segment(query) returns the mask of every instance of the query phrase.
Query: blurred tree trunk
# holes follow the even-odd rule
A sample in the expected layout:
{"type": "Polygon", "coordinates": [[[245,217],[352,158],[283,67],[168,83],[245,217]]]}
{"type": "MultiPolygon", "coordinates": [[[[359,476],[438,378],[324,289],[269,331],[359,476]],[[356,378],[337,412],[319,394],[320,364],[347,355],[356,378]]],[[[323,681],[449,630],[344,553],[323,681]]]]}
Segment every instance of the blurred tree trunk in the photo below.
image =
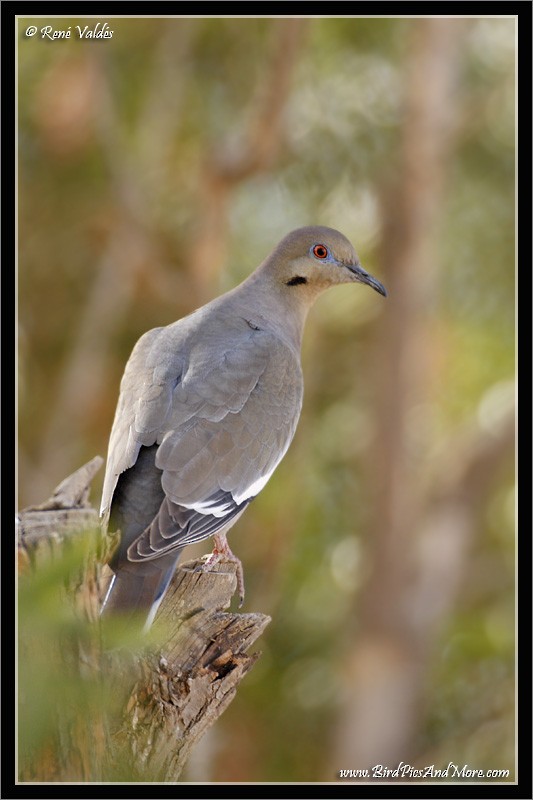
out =
{"type": "Polygon", "coordinates": [[[414,447],[411,427],[429,399],[432,306],[438,277],[437,227],[442,211],[445,182],[453,147],[457,113],[456,79],[462,29],[461,21],[433,17],[417,20],[409,56],[405,116],[396,182],[389,188],[383,216],[382,265],[390,295],[378,335],[375,383],[377,400],[375,441],[368,459],[374,514],[369,524],[367,556],[371,570],[361,596],[357,600],[358,636],[348,660],[344,703],[338,722],[334,768],[367,768],[379,763],[391,767],[413,758],[413,741],[417,730],[423,697],[423,681],[436,627],[451,609],[459,579],[467,561],[477,487],[489,484],[503,451],[512,452],[512,424],[508,420],[496,440],[488,443],[493,459],[486,455],[482,436],[474,439],[467,450],[455,448],[445,485],[445,474],[435,470],[430,477],[424,453],[414,447]]]}
{"type": "Polygon", "coordinates": [[[251,101],[251,111],[247,128],[231,135],[227,140],[217,144],[204,160],[204,167],[200,175],[199,186],[197,223],[194,227],[190,241],[188,262],[191,281],[201,302],[212,295],[213,280],[225,261],[229,231],[229,212],[233,196],[240,185],[254,176],[271,170],[284,146],[286,132],[284,123],[286,109],[289,102],[292,76],[300,54],[307,20],[299,18],[289,19],[285,18],[271,21],[270,52],[266,66],[251,101]]]}

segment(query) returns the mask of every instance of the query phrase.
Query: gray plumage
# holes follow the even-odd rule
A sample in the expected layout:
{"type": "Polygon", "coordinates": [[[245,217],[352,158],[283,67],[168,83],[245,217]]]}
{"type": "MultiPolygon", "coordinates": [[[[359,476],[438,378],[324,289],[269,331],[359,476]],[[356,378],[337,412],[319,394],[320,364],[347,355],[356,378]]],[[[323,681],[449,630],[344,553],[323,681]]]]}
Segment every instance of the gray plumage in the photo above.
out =
{"type": "Polygon", "coordinates": [[[184,546],[214,536],[220,553],[231,555],[224,536],[272,474],[293,439],[302,404],[303,382],[300,360],[300,348],[306,313],[318,295],[330,285],[348,282],[365,282],[385,296],[385,288],[361,268],[351,243],[341,233],[325,227],[308,227],[291,232],[245,282],[179,321],[145,333],[136,344],[125,369],[109,444],[101,512],[111,529],[121,529],[120,545],[109,563],[115,574],[104,604],[105,610],[145,610],[152,621],[184,546]]]}

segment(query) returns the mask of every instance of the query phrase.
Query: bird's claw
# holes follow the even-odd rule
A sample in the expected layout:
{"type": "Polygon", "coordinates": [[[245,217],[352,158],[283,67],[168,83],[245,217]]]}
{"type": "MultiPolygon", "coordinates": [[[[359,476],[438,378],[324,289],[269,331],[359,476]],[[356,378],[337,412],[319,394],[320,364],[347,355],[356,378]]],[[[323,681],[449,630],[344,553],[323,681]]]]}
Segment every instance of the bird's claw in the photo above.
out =
{"type": "Polygon", "coordinates": [[[196,568],[196,571],[208,571],[217,564],[224,561],[234,563],[236,567],[237,589],[239,593],[240,602],[238,607],[241,608],[244,602],[245,592],[243,567],[240,560],[231,550],[224,535],[220,536],[214,535],[215,544],[212,553],[202,556],[204,563],[196,568]]]}

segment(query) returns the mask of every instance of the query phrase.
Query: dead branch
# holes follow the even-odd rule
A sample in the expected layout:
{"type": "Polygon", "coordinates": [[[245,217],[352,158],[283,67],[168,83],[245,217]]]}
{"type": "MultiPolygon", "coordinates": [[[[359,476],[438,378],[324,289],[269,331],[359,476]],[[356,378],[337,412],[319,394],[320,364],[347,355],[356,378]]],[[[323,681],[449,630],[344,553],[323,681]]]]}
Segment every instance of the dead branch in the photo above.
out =
{"type": "Polygon", "coordinates": [[[128,705],[125,732],[136,767],[156,780],[172,781],[178,778],[192,748],[233,700],[240,682],[259,657],[258,653],[249,655],[246,651],[262,633],[271,618],[257,613],[242,614],[222,612],[228,606],[236,588],[234,564],[221,564],[220,571],[207,573],[196,570],[200,562],[192,561],[184,564],[178,572],[156,620],[166,632],[165,641],[159,652],[140,663],[142,675],[133,689],[128,705]]]}

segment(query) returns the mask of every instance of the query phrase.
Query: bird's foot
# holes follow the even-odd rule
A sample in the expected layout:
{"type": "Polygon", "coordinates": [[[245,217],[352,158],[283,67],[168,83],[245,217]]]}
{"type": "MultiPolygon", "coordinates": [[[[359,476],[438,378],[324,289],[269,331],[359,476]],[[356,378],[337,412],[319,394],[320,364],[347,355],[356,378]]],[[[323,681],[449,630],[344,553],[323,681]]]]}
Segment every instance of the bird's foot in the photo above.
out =
{"type": "Polygon", "coordinates": [[[240,602],[239,603],[239,609],[243,605],[245,593],[244,580],[244,575],[242,563],[238,557],[232,552],[229,546],[225,535],[215,535],[213,536],[214,541],[214,545],[212,553],[205,557],[205,562],[201,568],[206,570],[223,561],[228,561],[234,563],[236,567],[237,588],[239,593],[240,602]]]}

